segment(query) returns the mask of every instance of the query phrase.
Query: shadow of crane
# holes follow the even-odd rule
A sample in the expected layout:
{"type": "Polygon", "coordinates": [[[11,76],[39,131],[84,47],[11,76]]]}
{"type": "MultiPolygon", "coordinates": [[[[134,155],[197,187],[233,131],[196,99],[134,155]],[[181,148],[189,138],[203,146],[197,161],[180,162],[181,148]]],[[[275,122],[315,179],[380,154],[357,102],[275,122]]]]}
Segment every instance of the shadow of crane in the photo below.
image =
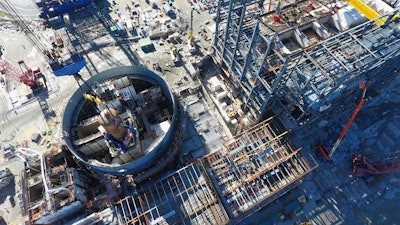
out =
{"type": "MultiPolygon", "coordinates": [[[[116,25],[115,23],[104,9],[98,10],[94,7],[88,7],[82,11],[70,14],[71,21],[75,21],[71,25],[66,26],[72,45],[76,46],[79,52],[83,54],[87,54],[90,52],[94,52],[101,59],[102,63],[105,63],[109,66],[119,66],[123,65],[120,61],[111,55],[104,47],[118,46],[122,51],[132,65],[138,65],[143,64],[137,53],[130,49],[131,42],[126,35],[117,34],[111,31],[111,27],[116,25]]],[[[92,62],[94,61],[87,56],[87,66],[86,66],[91,77],[94,73],[98,73],[98,63],[92,62]]]]}
{"type": "Polygon", "coordinates": [[[37,89],[33,89],[33,95],[38,102],[39,104],[39,106],[46,121],[47,122],[52,116],[51,117],[51,112],[48,105],[47,100],[49,96],[47,90],[45,89],[39,88],[35,88],[37,89]]]}
{"type": "Polygon", "coordinates": [[[43,83],[42,85],[38,85],[33,87],[31,87],[33,96],[37,101],[39,105],[39,107],[43,115],[45,120],[48,127],[50,127],[53,121],[53,118],[56,116],[54,110],[51,110],[48,104],[47,100],[49,97],[49,93],[47,87],[47,82],[45,77],[43,74],[39,74],[37,79],[42,79],[43,83]]]}
{"type": "Polygon", "coordinates": [[[104,10],[97,10],[96,14],[104,26],[109,32],[111,36],[114,40],[115,44],[121,48],[121,49],[128,58],[132,65],[138,65],[143,63],[139,56],[138,56],[136,52],[135,52],[130,49],[131,41],[128,37],[127,33],[118,35],[115,33],[111,31],[111,27],[115,24],[113,20],[108,13],[105,13],[104,10]]]}

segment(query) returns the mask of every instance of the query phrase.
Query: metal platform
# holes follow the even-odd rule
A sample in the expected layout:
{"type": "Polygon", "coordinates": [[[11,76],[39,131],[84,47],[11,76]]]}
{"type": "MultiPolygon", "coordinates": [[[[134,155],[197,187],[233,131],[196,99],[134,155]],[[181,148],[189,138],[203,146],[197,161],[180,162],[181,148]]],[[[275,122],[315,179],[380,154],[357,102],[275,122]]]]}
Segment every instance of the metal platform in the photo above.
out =
{"type": "Polygon", "coordinates": [[[214,47],[216,53],[214,57],[215,62],[221,66],[227,78],[234,86],[233,91],[237,92],[244,112],[249,112],[248,119],[255,121],[261,119],[274,106],[279,106],[278,102],[282,103],[285,113],[294,120],[294,124],[298,127],[316,120],[321,113],[333,105],[339,105],[341,101],[354,91],[360,80],[366,80],[378,84],[393,78],[395,72],[400,70],[399,64],[400,56],[399,22],[391,19],[398,13],[394,11],[380,19],[368,21],[355,10],[354,19],[343,27],[341,13],[348,13],[345,5],[337,5],[337,12],[329,6],[327,1],[292,1],[271,5],[271,1],[227,1],[221,0],[218,7],[216,33],[214,47]],[[382,26],[381,21],[386,21],[382,26]]]}
{"type": "Polygon", "coordinates": [[[116,203],[121,224],[209,224],[226,224],[228,221],[228,217],[215,192],[206,177],[203,167],[195,164],[191,164],[141,189],[140,194],[132,196],[128,196],[116,203]]]}

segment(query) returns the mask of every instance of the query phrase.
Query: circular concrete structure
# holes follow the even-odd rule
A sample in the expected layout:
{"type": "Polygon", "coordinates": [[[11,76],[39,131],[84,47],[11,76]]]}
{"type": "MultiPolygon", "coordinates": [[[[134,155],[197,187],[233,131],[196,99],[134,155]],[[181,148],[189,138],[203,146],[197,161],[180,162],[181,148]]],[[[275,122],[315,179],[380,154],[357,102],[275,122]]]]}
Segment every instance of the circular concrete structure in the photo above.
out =
{"type": "MultiPolygon", "coordinates": [[[[64,139],[68,148],[76,158],[91,170],[107,174],[116,175],[136,174],[144,171],[156,163],[165,153],[173,138],[178,118],[178,107],[174,99],[173,95],[164,79],[150,70],[135,66],[128,66],[114,68],[100,73],[92,77],[74,93],[66,106],[62,124],[64,139]],[[128,130],[132,131],[129,137],[115,143],[115,138],[107,139],[107,131],[101,127],[101,123],[96,123],[99,119],[99,107],[106,111],[110,108],[117,108],[122,117],[127,117],[132,126],[128,130]],[[101,99],[108,99],[106,103],[99,104],[95,108],[95,102],[83,97],[83,93],[94,93],[101,99]],[[128,138],[132,143],[127,142],[128,138]]],[[[115,121],[120,121],[119,116],[115,121]]],[[[128,122],[123,124],[128,127],[128,122]]]]}

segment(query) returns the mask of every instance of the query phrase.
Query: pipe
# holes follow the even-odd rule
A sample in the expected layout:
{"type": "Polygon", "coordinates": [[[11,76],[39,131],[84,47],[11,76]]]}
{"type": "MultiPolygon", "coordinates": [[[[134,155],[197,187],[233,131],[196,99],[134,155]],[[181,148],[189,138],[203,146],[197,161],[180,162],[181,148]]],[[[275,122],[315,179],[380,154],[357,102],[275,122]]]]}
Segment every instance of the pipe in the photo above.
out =
{"type": "MultiPolygon", "coordinates": [[[[28,156],[39,156],[39,158],[41,162],[41,174],[45,191],[45,195],[46,201],[48,204],[48,210],[52,212],[53,206],[50,194],[59,191],[65,190],[66,191],[70,191],[66,188],[62,187],[58,188],[50,189],[47,182],[47,177],[45,157],[41,152],[32,149],[26,148],[18,148],[15,152],[28,156]],[[28,153],[29,151],[34,153],[28,153]]],[[[25,163],[27,161],[21,157],[17,155],[21,160],[22,158],[25,163]]]]}

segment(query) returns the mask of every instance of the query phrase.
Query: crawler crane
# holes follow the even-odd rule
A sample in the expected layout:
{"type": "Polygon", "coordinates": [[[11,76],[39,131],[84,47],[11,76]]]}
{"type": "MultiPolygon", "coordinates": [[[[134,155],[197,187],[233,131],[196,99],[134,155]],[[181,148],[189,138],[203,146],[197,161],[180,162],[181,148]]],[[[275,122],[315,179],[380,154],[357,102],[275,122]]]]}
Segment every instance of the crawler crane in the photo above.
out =
{"type": "MultiPolygon", "coordinates": [[[[44,78],[44,77],[39,68],[33,70],[26,65],[24,61],[22,61],[22,60],[18,62],[19,68],[18,68],[12,64],[5,60],[1,60],[0,63],[0,72],[3,74],[7,74],[9,78],[14,79],[21,83],[25,84],[33,89],[37,88],[39,86],[46,86],[38,81],[39,78],[44,78]]],[[[7,86],[7,79],[8,78],[4,79],[7,86]]],[[[8,88],[6,85],[6,89],[8,92],[8,88]]]]}
{"type": "MultiPolygon", "coordinates": [[[[54,75],[59,76],[70,75],[74,75],[78,73],[86,64],[85,59],[74,49],[68,48],[66,45],[62,50],[58,47],[50,50],[46,44],[42,43],[42,38],[40,37],[33,31],[8,0],[0,0],[0,6],[5,9],[15,22],[26,35],[26,36],[34,45],[36,47],[46,56],[54,75]],[[57,54],[62,51],[65,54],[57,54]]],[[[67,36],[63,38],[69,38],[68,34],[67,36]]]]}
{"type": "Polygon", "coordinates": [[[377,162],[379,161],[372,162],[365,156],[361,154],[354,154],[352,159],[353,165],[353,171],[354,175],[358,177],[362,177],[369,174],[370,175],[383,174],[395,172],[400,172],[400,158],[396,158],[388,161],[386,162],[377,162]]]}
{"type": "MultiPolygon", "coordinates": [[[[56,76],[73,75],[77,81],[80,79],[79,72],[86,64],[85,59],[74,49],[66,47],[60,49],[61,46],[57,46],[57,48],[50,50],[42,42],[42,38],[38,37],[36,33],[32,30],[23,18],[19,14],[12,4],[7,0],[0,1],[0,6],[5,9],[14,21],[26,35],[26,36],[32,43],[36,47],[46,56],[51,69],[56,76]],[[58,54],[62,52],[65,54],[58,54]]],[[[51,115],[46,99],[48,95],[41,92],[41,90],[36,88],[38,83],[37,80],[39,76],[43,78],[44,82],[44,86],[46,86],[46,79],[39,71],[28,68],[23,61],[18,62],[21,72],[14,68],[8,63],[4,61],[0,64],[1,72],[6,71],[19,81],[31,87],[34,95],[38,101],[46,121],[49,121],[51,115]]]]}

